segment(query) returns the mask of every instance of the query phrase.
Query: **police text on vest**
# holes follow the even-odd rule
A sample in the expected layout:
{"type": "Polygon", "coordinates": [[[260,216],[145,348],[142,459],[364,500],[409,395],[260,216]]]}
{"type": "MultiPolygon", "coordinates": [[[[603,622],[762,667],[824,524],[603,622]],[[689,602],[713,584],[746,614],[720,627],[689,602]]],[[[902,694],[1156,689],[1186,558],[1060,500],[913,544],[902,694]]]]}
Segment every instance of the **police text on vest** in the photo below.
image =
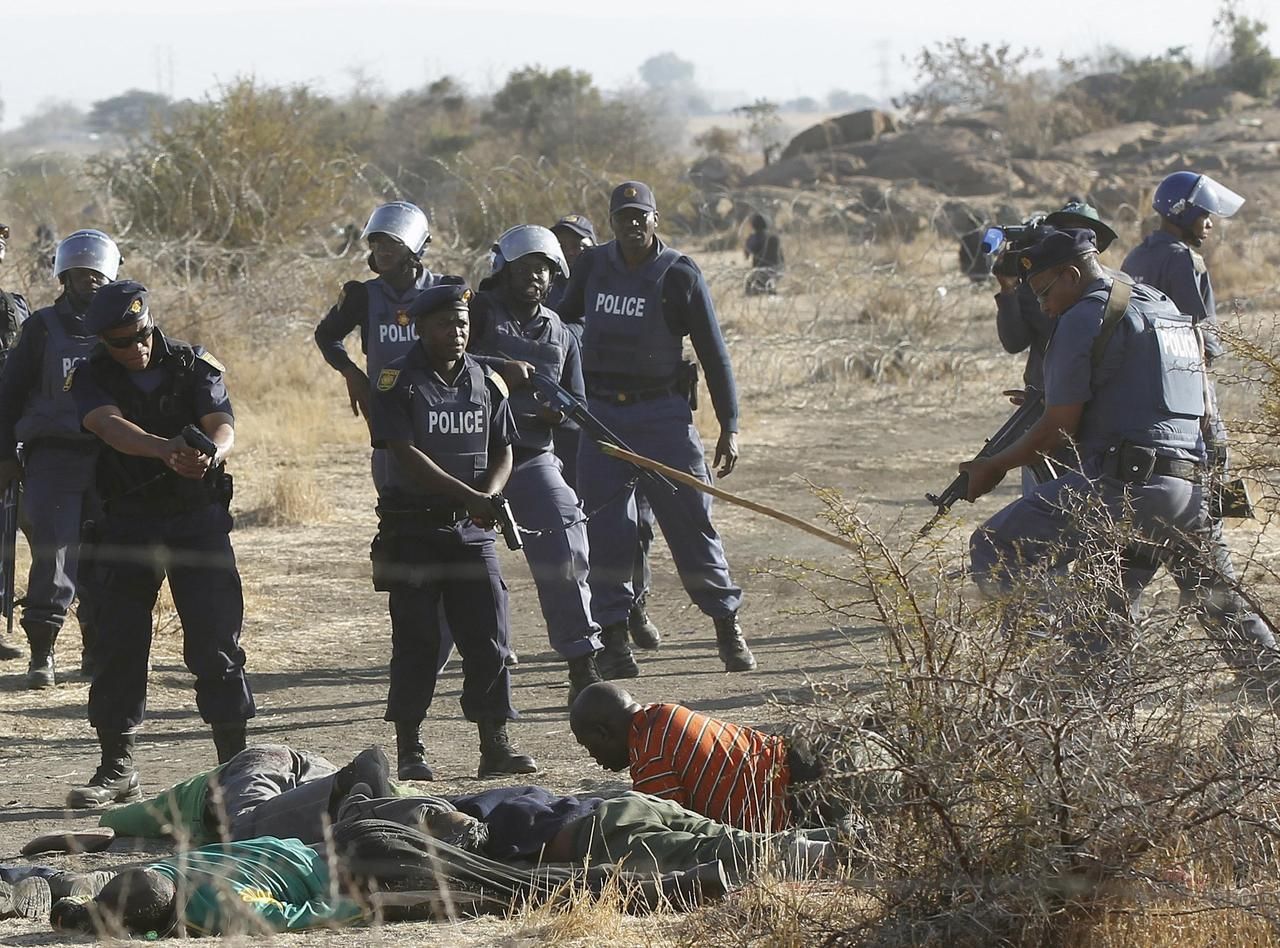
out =
{"type": "Polygon", "coordinates": [[[595,307],[595,311],[607,314],[634,317],[643,317],[646,300],[646,297],[624,296],[618,294],[598,293],[595,307]]]}

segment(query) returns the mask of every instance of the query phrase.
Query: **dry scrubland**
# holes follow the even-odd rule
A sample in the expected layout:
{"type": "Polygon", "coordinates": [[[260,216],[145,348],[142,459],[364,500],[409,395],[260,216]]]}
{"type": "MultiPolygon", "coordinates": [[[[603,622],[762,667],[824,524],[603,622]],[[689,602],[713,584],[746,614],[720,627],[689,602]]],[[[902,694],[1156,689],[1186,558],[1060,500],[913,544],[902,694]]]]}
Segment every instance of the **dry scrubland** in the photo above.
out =
{"type": "MultiPolygon", "coordinates": [[[[973,288],[955,269],[955,243],[932,236],[873,244],[838,228],[791,229],[781,208],[790,268],[779,298],[744,298],[738,234],[683,238],[711,279],[743,396],[743,469],[725,486],[827,518],[859,548],[846,558],[721,507],[731,555],[757,567],[743,578],[754,602],[747,632],[764,645],[794,629],[834,629],[857,648],[787,652],[791,665],[748,680],[754,707],[724,712],[756,721],[813,720],[883,752],[846,776],[870,815],[867,842],[844,880],[803,885],[762,880],[719,905],[685,916],[626,919],[611,900],[490,920],[304,936],[309,944],[450,944],[857,945],[1269,945],[1277,942],[1280,731],[1270,707],[1234,683],[1163,580],[1149,600],[1153,611],[1136,642],[1096,669],[1068,664],[1056,642],[1023,634],[1043,625],[1028,608],[1034,589],[1001,603],[980,603],[956,576],[967,528],[995,504],[956,510],[960,521],[922,543],[913,534],[929,513],[919,495],[940,486],[1007,410],[998,393],[1020,379],[1021,359],[998,351],[989,287],[973,288]],[[781,687],[800,671],[813,670],[812,688],[781,687]],[[759,707],[776,690],[784,705],[759,707]]],[[[339,379],[319,360],[310,332],[345,280],[366,277],[361,255],[302,254],[270,243],[226,253],[126,236],[126,273],[154,288],[153,311],[170,334],[205,344],[226,363],[239,418],[235,506],[248,612],[246,643],[268,703],[279,713],[284,677],[348,679],[375,694],[385,636],[360,551],[372,528],[361,425],[348,415],[339,379]]],[[[1244,465],[1263,494],[1262,519],[1230,530],[1261,603],[1275,606],[1280,548],[1270,524],[1276,497],[1267,480],[1280,427],[1275,314],[1280,308],[1280,235],[1248,216],[1222,229],[1207,254],[1222,300],[1243,300],[1231,324],[1241,350],[1220,374],[1244,465]]],[[[48,784],[60,790],[93,754],[80,716],[86,685],[61,685],[53,711],[7,675],[0,696],[1,753],[16,806],[0,822],[6,853],[57,813],[48,784]]],[[[160,604],[152,709],[166,737],[166,764],[145,772],[152,783],[208,764],[180,666],[180,641],[172,608],[160,604]]],[[[300,711],[264,734],[305,745],[356,717],[379,730],[343,736],[350,746],[382,737],[375,701],[300,711]]],[[[1114,551],[1104,539],[1054,603],[1076,626],[1097,620],[1096,592],[1114,579],[1114,551]]],[[[575,756],[562,723],[539,743],[519,735],[549,767],[545,782],[571,790],[604,785],[575,756]]],[[[66,197],[66,181],[24,179],[14,232],[25,233],[42,209],[70,226],[86,192],[66,197]]],[[[31,254],[16,240],[1,281],[43,305],[53,293],[31,254]]],[[[483,256],[450,239],[449,221],[438,218],[432,268],[478,275],[483,256]]],[[[522,564],[505,561],[522,615],[521,655],[545,651],[522,564]]],[[[561,715],[560,666],[538,653],[515,682],[545,681],[544,718],[561,715]]],[[[659,566],[664,625],[693,626],[667,568],[659,566]]],[[[660,682],[644,677],[645,697],[698,698],[675,665],[660,682]]],[[[1121,239],[1106,261],[1115,266],[1149,223],[1134,212],[1118,222],[1121,239]]],[[[440,725],[463,760],[474,752],[471,731],[455,722],[440,725]]],[[[44,944],[37,925],[0,930],[4,944],[44,944]]],[[[599,202],[606,177],[578,182],[584,196],[599,202]]],[[[710,436],[715,420],[704,405],[698,422],[710,436]]],[[[451,756],[443,742],[428,742],[437,761],[451,756]]],[[[451,690],[440,708],[455,717],[451,690]]]]}

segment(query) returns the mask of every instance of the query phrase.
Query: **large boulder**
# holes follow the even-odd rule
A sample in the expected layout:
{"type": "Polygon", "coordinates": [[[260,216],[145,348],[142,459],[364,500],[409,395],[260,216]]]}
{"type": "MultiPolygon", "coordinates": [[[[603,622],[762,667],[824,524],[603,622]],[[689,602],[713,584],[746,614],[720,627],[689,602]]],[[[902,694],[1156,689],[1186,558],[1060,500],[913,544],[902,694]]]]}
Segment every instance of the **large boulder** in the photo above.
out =
{"type": "Polygon", "coordinates": [[[1011,163],[1013,170],[1025,184],[1026,196],[1043,196],[1054,199],[1048,203],[1056,204],[1065,202],[1068,196],[1086,194],[1096,174],[1092,169],[1073,161],[1042,159],[1014,159],[1011,163]]]}
{"type": "Polygon", "coordinates": [[[953,125],[922,125],[846,150],[865,161],[867,175],[895,180],[912,178],[931,188],[951,195],[962,196],[1018,192],[1023,186],[1021,179],[1004,163],[988,156],[998,151],[989,135],[953,125]]]}
{"type": "Polygon", "coordinates": [[[1165,138],[1162,128],[1151,121],[1127,123],[1096,130],[1061,143],[1048,156],[1057,160],[1076,161],[1086,157],[1112,157],[1123,152],[1130,153],[1157,145],[1165,138]]]}
{"type": "Polygon", "coordinates": [[[868,109],[843,115],[812,126],[795,136],[782,152],[781,158],[785,160],[793,157],[839,148],[846,145],[869,141],[897,129],[897,122],[892,115],[875,109],[868,109]]]}
{"type": "Polygon", "coordinates": [[[743,183],[749,186],[763,186],[797,188],[811,187],[821,184],[839,184],[849,177],[861,174],[866,164],[858,157],[842,152],[824,152],[785,158],[763,168],[749,176],[743,183]]]}
{"type": "Polygon", "coordinates": [[[703,192],[715,192],[735,188],[741,184],[746,176],[746,172],[740,164],[718,155],[712,155],[703,158],[693,164],[688,173],[689,180],[703,192]]]}

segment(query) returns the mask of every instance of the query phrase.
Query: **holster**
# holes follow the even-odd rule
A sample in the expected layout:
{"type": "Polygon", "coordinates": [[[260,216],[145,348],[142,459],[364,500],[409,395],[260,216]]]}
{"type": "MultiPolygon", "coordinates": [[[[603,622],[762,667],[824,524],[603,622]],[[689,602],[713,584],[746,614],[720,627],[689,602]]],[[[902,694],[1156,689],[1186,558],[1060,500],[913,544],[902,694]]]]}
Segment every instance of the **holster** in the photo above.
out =
{"type": "Polygon", "coordinates": [[[1145,484],[1151,479],[1155,472],[1158,455],[1154,448],[1123,442],[1109,448],[1105,454],[1102,469],[1103,473],[1124,483],[1135,484],[1145,484]]]}
{"type": "Polygon", "coordinates": [[[686,398],[691,409],[696,411],[698,406],[699,390],[699,367],[697,361],[683,360],[677,374],[676,385],[677,391],[686,398]]]}

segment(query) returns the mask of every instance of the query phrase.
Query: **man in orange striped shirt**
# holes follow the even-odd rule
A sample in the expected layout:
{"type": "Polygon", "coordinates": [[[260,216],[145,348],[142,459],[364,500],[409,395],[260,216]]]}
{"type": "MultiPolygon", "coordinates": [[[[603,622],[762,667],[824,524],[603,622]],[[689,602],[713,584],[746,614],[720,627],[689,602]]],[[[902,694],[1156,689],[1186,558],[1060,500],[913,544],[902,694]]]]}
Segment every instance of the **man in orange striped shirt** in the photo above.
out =
{"type": "Polygon", "coordinates": [[[575,738],[601,766],[614,771],[630,770],[634,790],[670,800],[718,822],[753,832],[778,832],[792,823],[787,797],[792,770],[787,739],[709,717],[677,704],[639,705],[628,692],[608,681],[585,688],[572,706],[570,721],[575,738]]]}

